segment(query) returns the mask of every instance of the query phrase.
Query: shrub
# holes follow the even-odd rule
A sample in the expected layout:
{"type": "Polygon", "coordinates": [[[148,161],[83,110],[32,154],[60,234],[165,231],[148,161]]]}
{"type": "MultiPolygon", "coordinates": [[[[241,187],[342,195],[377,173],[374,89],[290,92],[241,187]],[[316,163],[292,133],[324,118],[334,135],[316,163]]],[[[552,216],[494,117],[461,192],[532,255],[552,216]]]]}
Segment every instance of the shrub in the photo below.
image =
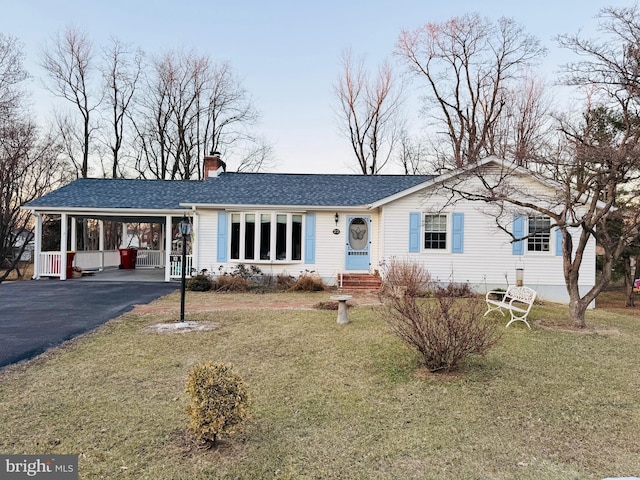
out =
{"type": "Polygon", "coordinates": [[[496,324],[484,318],[485,305],[483,300],[474,294],[466,295],[471,291],[468,285],[450,284],[446,287],[428,286],[423,282],[430,276],[419,264],[409,265],[405,262],[399,265],[400,273],[387,278],[385,290],[393,293],[384,295],[385,301],[384,316],[392,332],[411,348],[418,352],[426,368],[432,372],[441,371],[447,372],[456,368],[471,355],[482,355],[495,345],[499,338],[499,332],[496,324]],[[403,282],[399,285],[390,283],[389,278],[403,282]],[[430,298],[420,298],[426,288],[430,298]],[[400,289],[403,294],[397,294],[400,289]]]}
{"type": "Polygon", "coordinates": [[[186,409],[190,419],[188,428],[199,440],[215,446],[218,437],[222,434],[231,434],[241,430],[243,422],[248,414],[248,395],[246,387],[241,378],[232,372],[232,366],[220,363],[208,362],[195,365],[189,374],[184,391],[190,395],[190,402],[186,409]]]}
{"type": "Polygon", "coordinates": [[[468,298],[475,297],[476,295],[473,291],[468,283],[460,283],[452,282],[441,288],[444,290],[441,294],[451,297],[468,298]]]}
{"type": "Polygon", "coordinates": [[[211,290],[213,286],[213,282],[209,276],[205,274],[197,274],[189,279],[186,284],[186,289],[192,291],[196,291],[203,292],[211,290]]]}
{"type": "Polygon", "coordinates": [[[243,292],[247,291],[250,285],[250,281],[242,277],[229,274],[223,274],[216,278],[213,284],[213,288],[218,291],[222,291],[243,292]]]}
{"type": "Polygon", "coordinates": [[[495,345],[499,338],[497,325],[482,317],[485,307],[483,301],[477,297],[467,298],[457,298],[444,295],[445,289],[435,292],[435,298],[424,299],[408,296],[391,298],[386,306],[386,320],[394,333],[410,347],[419,353],[426,368],[431,371],[449,371],[455,369],[472,354],[482,355],[495,345]]]}
{"type": "Polygon", "coordinates": [[[431,278],[429,274],[420,264],[406,260],[392,258],[390,261],[382,266],[382,286],[380,292],[383,297],[392,296],[409,296],[413,297],[426,295],[431,282],[431,278]]]}
{"type": "Polygon", "coordinates": [[[290,288],[291,291],[322,291],[326,289],[321,277],[313,272],[307,272],[302,273],[293,283],[290,288]]]}
{"type": "Polygon", "coordinates": [[[295,281],[294,277],[291,276],[285,273],[281,273],[276,275],[273,284],[274,288],[278,291],[285,291],[291,289],[295,281]]]}

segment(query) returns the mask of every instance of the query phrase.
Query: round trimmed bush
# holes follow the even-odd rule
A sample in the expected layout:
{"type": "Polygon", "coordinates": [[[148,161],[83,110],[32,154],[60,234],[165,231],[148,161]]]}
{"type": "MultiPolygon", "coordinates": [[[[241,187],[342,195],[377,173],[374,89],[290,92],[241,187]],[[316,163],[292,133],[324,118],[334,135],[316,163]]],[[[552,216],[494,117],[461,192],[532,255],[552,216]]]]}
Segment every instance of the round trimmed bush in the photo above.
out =
{"type": "Polygon", "coordinates": [[[189,374],[184,391],[190,395],[190,402],[186,410],[190,418],[188,428],[199,440],[210,443],[215,446],[217,438],[222,434],[231,434],[241,430],[243,422],[248,414],[248,394],[246,386],[241,378],[232,371],[232,366],[221,363],[209,362],[195,365],[189,374]]]}

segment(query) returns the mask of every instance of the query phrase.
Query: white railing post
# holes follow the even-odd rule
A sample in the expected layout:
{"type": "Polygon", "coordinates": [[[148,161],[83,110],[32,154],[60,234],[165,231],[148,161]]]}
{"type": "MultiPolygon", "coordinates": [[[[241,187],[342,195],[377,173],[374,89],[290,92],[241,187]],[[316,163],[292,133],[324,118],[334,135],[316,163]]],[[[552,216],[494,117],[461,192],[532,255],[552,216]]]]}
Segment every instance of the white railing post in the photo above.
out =
{"type": "MultiPolygon", "coordinates": [[[[169,269],[171,278],[181,278],[182,269],[182,255],[174,254],[176,255],[170,255],[170,265],[169,269]]],[[[191,275],[193,263],[193,255],[187,255],[185,264],[186,264],[185,278],[191,278],[191,275]]]]}

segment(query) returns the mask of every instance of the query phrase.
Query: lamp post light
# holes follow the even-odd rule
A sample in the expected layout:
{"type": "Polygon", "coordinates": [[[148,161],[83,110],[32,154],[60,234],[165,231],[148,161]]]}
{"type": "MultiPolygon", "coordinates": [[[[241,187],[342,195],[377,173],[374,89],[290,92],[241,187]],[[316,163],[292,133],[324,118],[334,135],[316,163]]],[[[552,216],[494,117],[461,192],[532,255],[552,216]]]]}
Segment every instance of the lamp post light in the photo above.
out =
{"type": "Polygon", "coordinates": [[[180,317],[180,322],[184,322],[185,310],[185,295],[186,273],[186,249],[187,237],[191,235],[191,224],[184,214],[183,217],[179,224],[180,232],[182,236],[182,248],[181,271],[181,294],[180,317]]]}

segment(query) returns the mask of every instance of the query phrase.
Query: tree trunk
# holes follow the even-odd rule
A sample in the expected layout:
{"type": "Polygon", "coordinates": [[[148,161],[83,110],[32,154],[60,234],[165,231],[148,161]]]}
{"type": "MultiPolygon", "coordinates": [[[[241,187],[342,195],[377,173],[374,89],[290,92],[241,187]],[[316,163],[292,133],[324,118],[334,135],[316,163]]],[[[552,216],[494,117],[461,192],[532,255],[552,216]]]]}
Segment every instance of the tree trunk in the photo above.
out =
{"type": "Polygon", "coordinates": [[[631,263],[631,257],[624,257],[624,270],[626,301],[626,307],[635,307],[635,302],[633,289],[634,283],[634,278],[632,274],[631,263]]]}
{"type": "Polygon", "coordinates": [[[570,302],[570,318],[574,326],[578,328],[585,328],[586,324],[585,317],[587,308],[589,304],[582,299],[574,300],[572,299],[570,302]]]}

